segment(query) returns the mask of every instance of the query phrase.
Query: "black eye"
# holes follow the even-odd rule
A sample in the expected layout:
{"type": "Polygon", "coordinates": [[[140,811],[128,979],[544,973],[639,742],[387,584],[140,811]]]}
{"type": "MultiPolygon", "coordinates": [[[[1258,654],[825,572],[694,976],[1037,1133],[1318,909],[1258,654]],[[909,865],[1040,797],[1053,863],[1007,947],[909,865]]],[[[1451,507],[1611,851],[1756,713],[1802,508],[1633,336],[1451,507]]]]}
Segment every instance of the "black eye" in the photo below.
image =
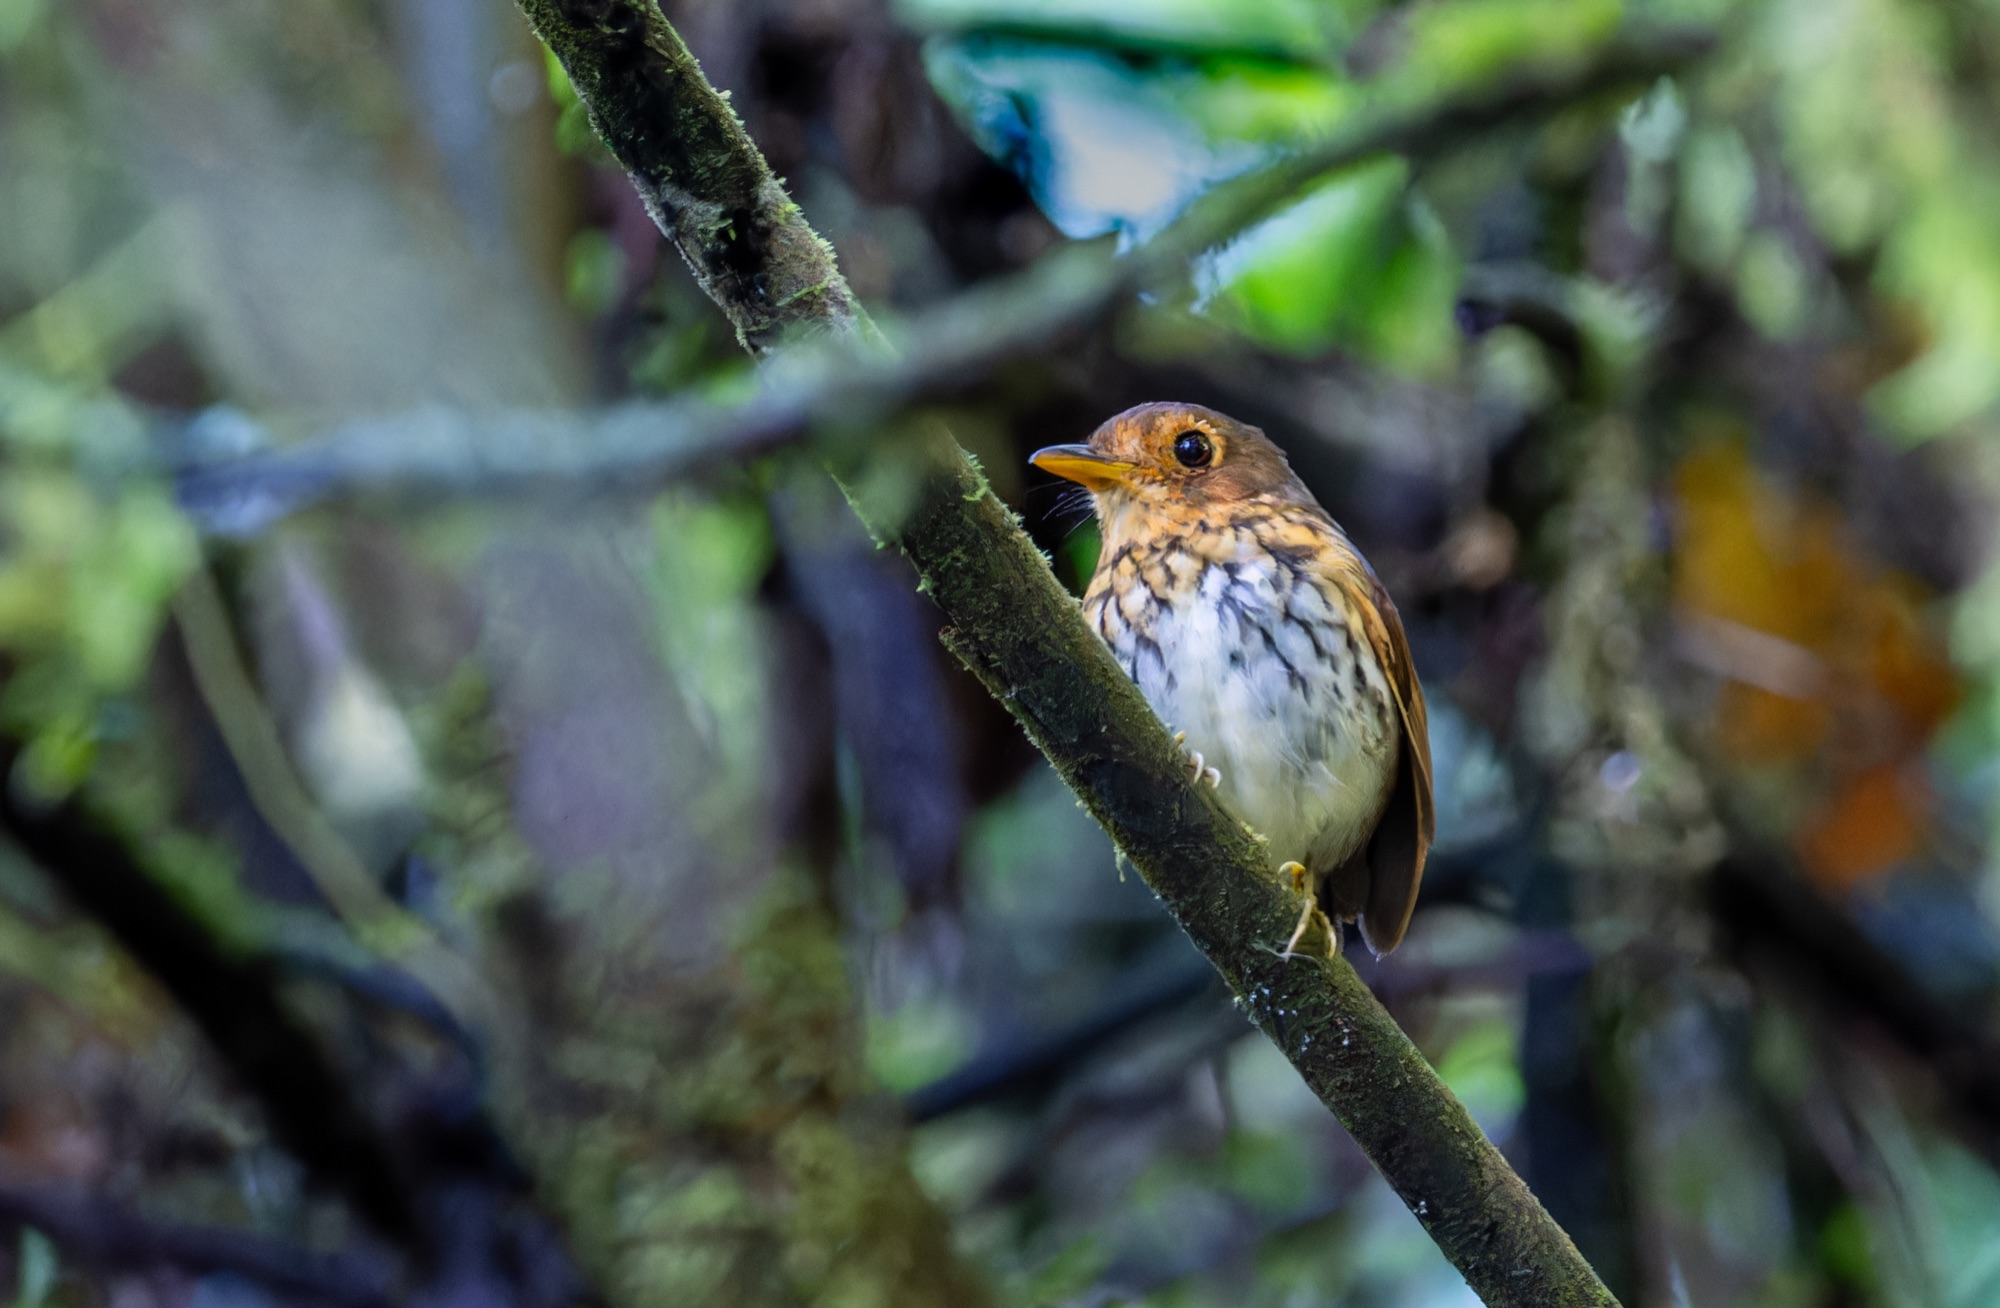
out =
{"type": "Polygon", "coordinates": [[[1213,447],[1208,438],[1199,431],[1190,430],[1182,433],[1174,440],[1173,451],[1176,460],[1184,467],[1196,469],[1208,466],[1213,459],[1213,447]]]}

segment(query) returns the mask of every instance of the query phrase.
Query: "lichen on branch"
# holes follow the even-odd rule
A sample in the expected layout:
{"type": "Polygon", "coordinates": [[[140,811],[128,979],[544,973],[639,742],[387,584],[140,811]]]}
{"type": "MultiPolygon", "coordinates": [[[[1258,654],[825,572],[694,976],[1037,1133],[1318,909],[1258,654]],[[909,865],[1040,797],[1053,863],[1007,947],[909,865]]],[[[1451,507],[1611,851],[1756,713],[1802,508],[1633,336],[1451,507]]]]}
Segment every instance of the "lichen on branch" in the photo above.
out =
{"type": "Polygon", "coordinates": [[[833,250],[808,225],[727,103],[708,83],[678,33],[649,5],[616,0],[522,0],[522,10],[561,63],[600,136],[624,165],[652,217],[686,261],[700,286],[729,317],[745,349],[759,355],[797,327],[845,333],[865,330],[866,320],[836,267],[833,250]]]}

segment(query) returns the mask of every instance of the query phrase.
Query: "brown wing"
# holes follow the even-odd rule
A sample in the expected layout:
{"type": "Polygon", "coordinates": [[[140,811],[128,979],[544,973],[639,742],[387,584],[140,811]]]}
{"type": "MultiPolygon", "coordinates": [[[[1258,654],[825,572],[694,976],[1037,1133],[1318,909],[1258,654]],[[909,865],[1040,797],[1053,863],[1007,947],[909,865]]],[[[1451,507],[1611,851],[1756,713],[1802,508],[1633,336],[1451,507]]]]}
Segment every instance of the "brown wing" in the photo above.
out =
{"type": "Polygon", "coordinates": [[[1425,704],[1400,616],[1386,590],[1363,563],[1356,581],[1343,583],[1357,603],[1370,645],[1383,669],[1397,706],[1402,732],[1396,778],[1389,800],[1367,845],[1368,889],[1359,922],[1364,940],[1377,957],[1396,948],[1408,925],[1435,828],[1431,761],[1425,704]]]}

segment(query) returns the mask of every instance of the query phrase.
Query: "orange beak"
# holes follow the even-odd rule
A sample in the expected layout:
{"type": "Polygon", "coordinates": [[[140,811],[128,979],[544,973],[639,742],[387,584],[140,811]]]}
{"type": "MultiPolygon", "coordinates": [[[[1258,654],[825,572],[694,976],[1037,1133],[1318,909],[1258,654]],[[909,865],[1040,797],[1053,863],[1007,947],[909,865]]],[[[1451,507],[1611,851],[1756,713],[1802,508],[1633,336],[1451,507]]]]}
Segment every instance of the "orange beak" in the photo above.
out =
{"type": "Polygon", "coordinates": [[[1030,463],[1060,477],[1076,482],[1093,491],[1101,491],[1121,484],[1137,465],[1128,462],[1106,458],[1082,443],[1045,447],[1031,455],[1030,463]]]}

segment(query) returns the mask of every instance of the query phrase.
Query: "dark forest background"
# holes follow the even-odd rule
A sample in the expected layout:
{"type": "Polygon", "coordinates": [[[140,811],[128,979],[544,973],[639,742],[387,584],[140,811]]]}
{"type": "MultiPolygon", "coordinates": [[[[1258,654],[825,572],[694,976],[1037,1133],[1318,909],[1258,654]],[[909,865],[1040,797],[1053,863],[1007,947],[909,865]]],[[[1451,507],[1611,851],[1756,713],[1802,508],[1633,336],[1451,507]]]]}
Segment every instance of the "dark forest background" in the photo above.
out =
{"type": "MultiPolygon", "coordinates": [[[[782,451],[659,486],[582,490],[559,475],[494,496],[474,478],[481,436],[531,413],[560,433],[649,396],[741,400],[760,384],[516,10],[498,0],[0,0],[0,1070],[0,1295],[18,1308],[787,1304],[1451,1305],[1471,1293],[1011,722],[944,651],[907,565],[870,542],[810,453],[782,451]],[[188,495],[188,469],[301,442],[443,428],[469,434],[424,494],[354,483],[302,513],[188,495]]],[[[2000,11],[1985,0],[679,0],[664,7],[888,334],[1082,241],[1136,250],[1204,192],[1364,113],[1612,61],[1649,69],[1642,94],[1600,92],[1337,171],[1148,293],[926,394],[1074,588],[1097,550],[1087,507],[1024,461],[1137,401],[1193,399],[1264,427],[1367,553],[1401,606],[1430,697],[1440,839],[1408,943],[1362,973],[1627,1305],[2000,1305],[2000,884],[1989,849],[2000,763],[2000,11]]],[[[884,417],[828,411],[829,431],[884,417]]]]}

